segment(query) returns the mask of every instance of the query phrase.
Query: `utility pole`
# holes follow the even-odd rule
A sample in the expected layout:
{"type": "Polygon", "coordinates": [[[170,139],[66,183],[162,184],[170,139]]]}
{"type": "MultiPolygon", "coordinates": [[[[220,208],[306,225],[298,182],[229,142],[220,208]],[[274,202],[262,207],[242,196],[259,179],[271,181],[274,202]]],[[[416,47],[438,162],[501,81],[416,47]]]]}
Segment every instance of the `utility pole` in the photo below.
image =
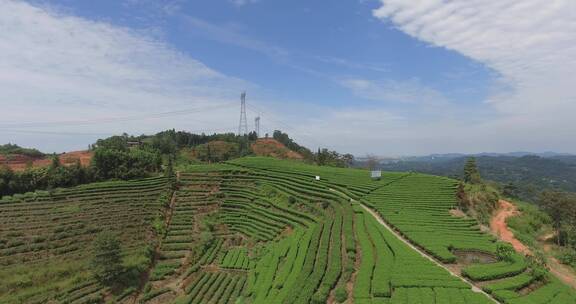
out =
{"type": "Polygon", "coordinates": [[[240,119],[238,131],[238,135],[247,135],[248,131],[247,121],[246,114],[246,92],[241,93],[241,106],[240,119]]]}
{"type": "Polygon", "coordinates": [[[255,130],[257,138],[260,138],[260,116],[259,116],[255,118],[255,130]]]}

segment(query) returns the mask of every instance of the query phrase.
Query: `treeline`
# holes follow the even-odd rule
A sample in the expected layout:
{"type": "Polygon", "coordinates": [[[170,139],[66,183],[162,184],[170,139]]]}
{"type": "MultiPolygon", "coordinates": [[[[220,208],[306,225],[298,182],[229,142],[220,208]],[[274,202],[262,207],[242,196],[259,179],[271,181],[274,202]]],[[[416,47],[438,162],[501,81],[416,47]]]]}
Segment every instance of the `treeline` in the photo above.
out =
{"type": "Polygon", "coordinates": [[[284,145],[289,149],[298,153],[303,156],[304,160],[309,163],[314,163],[321,166],[350,167],[354,161],[354,156],[351,154],[343,154],[324,148],[318,148],[318,152],[314,153],[309,149],[298,144],[291,139],[286,133],[276,130],[273,134],[273,138],[284,145]]]}
{"type": "MultiPolygon", "coordinates": [[[[60,187],[69,187],[92,182],[117,179],[124,180],[145,177],[157,173],[161,170],[163,163],[187,164],[195,162],[219,162],[241,157],[252,155],[251,146],[258,138],[254,131],[245,136],[240,136],[233,133],[215,134],[195,134],[184,131],[176,131],[172,129],[152,135],[133,136],[126,134],[98,140],[88,148],[94,153],[90,166],[84,167],[78,162],[70,166],[61,165],[56,155],[54,155],[52,164],[45,168],[35,168],[31,166],[20,172],[16,172],[5,166],[0,166],[0,196],[39,190],[48,190],[60,187]]],[[[315,153],[298,144],[285,133],[277,130],[272,133],[272,138],[283,144],[289,149],[302,155],[305,162],[326,166],[349,167],[353,160],[352,154],[342,154],[326,149],[320,149],[315,153]]],[[[38,150],[21,148],[15,145],[8,144],[1,146],[4,152],[32,155],[43,155],[38,150]]]]}
{"type": "Polygon", "coordinates": [[[19,146],[15,144],[13,144],[7,143],[9,144],[0,145],[0,155],[8,156],[17,154],[22,155],[28,156],[34,158],[39,158],[44,156],[44,154],[38,150],[37,149],[25,148],[19,146]]]}
{"type": "Polygon", "coordinates": [[[60,187],[70,187],[92,182],[119,179],[125,180],[135,178],[145,177],[161,170],[162,159],[160,154],[156,151],[149,151],[138,149],[124,151],[110,148],[99,147],[94,149],[94,156],[91,163],[88,167],[82,166],[79,160],[73,165],[65,166],[60,163],[59,159],[55,154],[49,167],[39,168],[28,167],[24,171],[16,172],[12,170],[7,166],[0,166],[0,197],[20,193],[29,192],[37,190],[49,190],[60,187]]]}
{"type": "Polygon", "coordinates": [[[557,233],[556,240],[558,245],[572,249],[563,257],[565,264],[570,264],[576,267],[576,193],[548,190],[541,193],[538,197],[538,204],[551,218],[553,227],[557,233]]]}
{"type": "MultiPolygon", "coordinates": [[[[563,191],[556,189],[542,189],[529,200],[535,205],[535,210],[542,210],[546,216],[550,218],[550,222],[556,233],[555,238],[558,246],[562,246],[564,249],[558,257],[562,263],[576,267],[576,193],[563,191]]],[[[474,157],[469,157],[464,166],[462,183],[459,193],[460,202],[464,205],[465,209],[470,208],[474,208],[476,217],[482,222],[487,223],[497,206],[497,202],[500,192],[504,197],[522,200],[527,194],[521,191],[512,183],[500,184],[493,182],[483,180],[474,157]]],[[[538,231],[545,222],[543,218],[533,218],[523,230],[532,231],[538,231]]]]}
{"type": "MultiPolygon", "coordinates": [[[[195,134],[184,131],[176,131],[172,129],[152,135],[130,136],[126,134],[98,140],[94,146],[124,151],[135,145],[143,149],[158,151],[163,155],[171,155],[176,159],[180,157],[180,152],[190,150],[199,161],[206,162],[218,162],[246,156],[253,154],[250,147],[258,138],[256,133],[252,132],[245,136],[232,133],[214,134],[210,135],[204,134],[195,134]]],[[[327,166],[349,167],[355,158],[350,154],[343,154],[326,149],[319,149],[316,154],[309,149],[296,143],[289,135],[279,130],[275,130],[271,137],[281,143],[289,149],[302,155],[304,162],[327,166]]],[[[265,138],[270,137],[266,133],[265,138]]]]}

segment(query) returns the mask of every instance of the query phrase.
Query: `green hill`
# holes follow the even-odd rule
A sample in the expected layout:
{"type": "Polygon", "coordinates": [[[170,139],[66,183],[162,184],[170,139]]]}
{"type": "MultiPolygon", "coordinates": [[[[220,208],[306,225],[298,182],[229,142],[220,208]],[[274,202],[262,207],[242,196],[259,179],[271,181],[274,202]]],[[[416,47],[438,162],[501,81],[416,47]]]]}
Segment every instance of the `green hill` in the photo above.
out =
{"type": "Polygon", "coordinates": [[[211,165],[191,165],[177,174],[177,189],[172,193],[168,177],[158,177],[135,181],[99,183],[55,191],[5,197],[0,201],[1,230],[0,235],[0,303],[325,303],[329,302],[366,303],[493,303],[495,299],[502,303],[575,303],[576,294],[550,277],[539,275],[525,258],[515,254],[503,255],[495,238],[482,233],[474,220],[451,215],[450,210],[456,208],[457,181],[448,178],[414,173],[384,172],[381,180],[372,180],[366,170],[314,166],[295,161],[258,157],[248,157],[211,165]],[[120,240],[124,272],[111,286],[95,280],[90,262],[95,254],[91,243],[102,231],[113,231],[120,240]],[[487,294],[478,292],[473,286],[484,289],[487,294]]]}

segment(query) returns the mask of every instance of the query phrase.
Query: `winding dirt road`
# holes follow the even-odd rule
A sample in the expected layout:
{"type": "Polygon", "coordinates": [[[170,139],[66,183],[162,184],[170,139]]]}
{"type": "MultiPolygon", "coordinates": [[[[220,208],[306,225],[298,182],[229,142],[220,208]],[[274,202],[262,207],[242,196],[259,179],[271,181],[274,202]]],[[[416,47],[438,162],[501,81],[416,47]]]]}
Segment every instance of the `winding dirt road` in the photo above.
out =
{"type": "Polygon", "coordinates": [[[517,252],[527,255],[532,255],[531,250],[525,245],[515,238],[513,233],[508,227],[506,222],[507,218],[520,214],[515,205],[505,200],[499,200],[499,207],[495,214],[490,222],[490,228],[492,232],[502,240],[511,244],[517,252]]]}
{"type": "MultiPolygon", "coordinates": [[[[499,200],[499,208],[495,213],[490,223],[491,231],[495,234],[502,240],[511,244],[517,252],[532,256],[531,250],[525,245],[515,238],[513,233],[508,227],[506,221],[507,218],[518,215],[519,213],[516,205],[504,200],[499,200]]],[[[546,262],[552,274],[566,284],[576,289],[576,273],[569,267],[560,263],[557,259],[552,256],[550,241],[554,238],[554,234],[542,238],[539,242],[546,255],[546,262]]]]}

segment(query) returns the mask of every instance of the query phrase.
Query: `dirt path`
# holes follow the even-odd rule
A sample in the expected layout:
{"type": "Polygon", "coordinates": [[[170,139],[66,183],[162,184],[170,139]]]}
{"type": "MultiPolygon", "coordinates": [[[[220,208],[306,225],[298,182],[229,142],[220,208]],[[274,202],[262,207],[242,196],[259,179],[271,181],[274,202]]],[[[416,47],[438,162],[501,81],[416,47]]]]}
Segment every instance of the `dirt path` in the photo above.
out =
{"type": "Polygon", "coordinates": [[[552,256],[552,247],[554,246],[551,242],[555,236],[555,234],[550,234],[543,237],[539,242],[542,246],[543,251],[545,252],[547,261],[546,262],[550,270],[550,272],[563,282],[568,285],[575,289],[576,289],[576,272],[570,267],[559,262],[556,258],[552,256]]]}
{"type": "Polygon", "coordinates": [[[361,203],[350,197],[346,194],[337,190],[330,188],[329,190],[339,194],[344,197],[350,200],[350,202],[358,203],[370,214],[376,219],[378,223],[382,225],[389,231],[397,238],[409,247],[418,253],[425,258],[429,260],[448,271],[451,275],[457,277],[466,283],[470,285],[473,292],[481,293],[491,300],[495,303],[501,303],[477,286],[471,281],[457,273],[431,256],[426,253],[419,248],[415,246],[401,235],[398,233],[383,220],[378,213],[369,207],[361,203]]]}
{"type": "Polygon", "coordinates": [[[483,291],[472,282],[451,270],[451,269],[438,261],[411,243],[389,226],[375,211],[368,207],[362,204],[359,204],[368,212],[382,225],[395,236],[405,244],[425,258],[429,260],[448,271],[453,276],[457,277],[471,286],[472,290],[475,292],[484,294],[487,298],[491,299],[494,303],[500,303],[487,293],[483,291]]]}
{"type": "Polygon", "coordinates": [[[515,205],[505,200],[499,200],[499,207],[496,211],[490,222],[490,230],[497,236],[502,240],[511,244],[517,252],[521,253],[525,255],[532,255],[531,250],[525,245],[515,238],[513,233],[508,227],[506,222],[507,218],[520,214],[515,205]]]}
{"type": "MultiPolygon", "coordinates": [[[[490,225],[491,231],[504,241],[511,243],[516,251],[525,254],[532,255],[531,250],[514,237],[514,234],[509,229],[506,223],[506,219],[512,216],[517,216],[519,212],[514,204],[504,200],[499,200],[499,207],[491,221],[490,225]]],[[[546,257],[546,263],[549,268],[551,273],[566,284],[576,289],[576,274],[572,268],[566,265],[561,264],[556,258],[552,256],[552,245],[550,242],[555,236],[555,234],[549,234],[538,240],[546,257]]]]}

